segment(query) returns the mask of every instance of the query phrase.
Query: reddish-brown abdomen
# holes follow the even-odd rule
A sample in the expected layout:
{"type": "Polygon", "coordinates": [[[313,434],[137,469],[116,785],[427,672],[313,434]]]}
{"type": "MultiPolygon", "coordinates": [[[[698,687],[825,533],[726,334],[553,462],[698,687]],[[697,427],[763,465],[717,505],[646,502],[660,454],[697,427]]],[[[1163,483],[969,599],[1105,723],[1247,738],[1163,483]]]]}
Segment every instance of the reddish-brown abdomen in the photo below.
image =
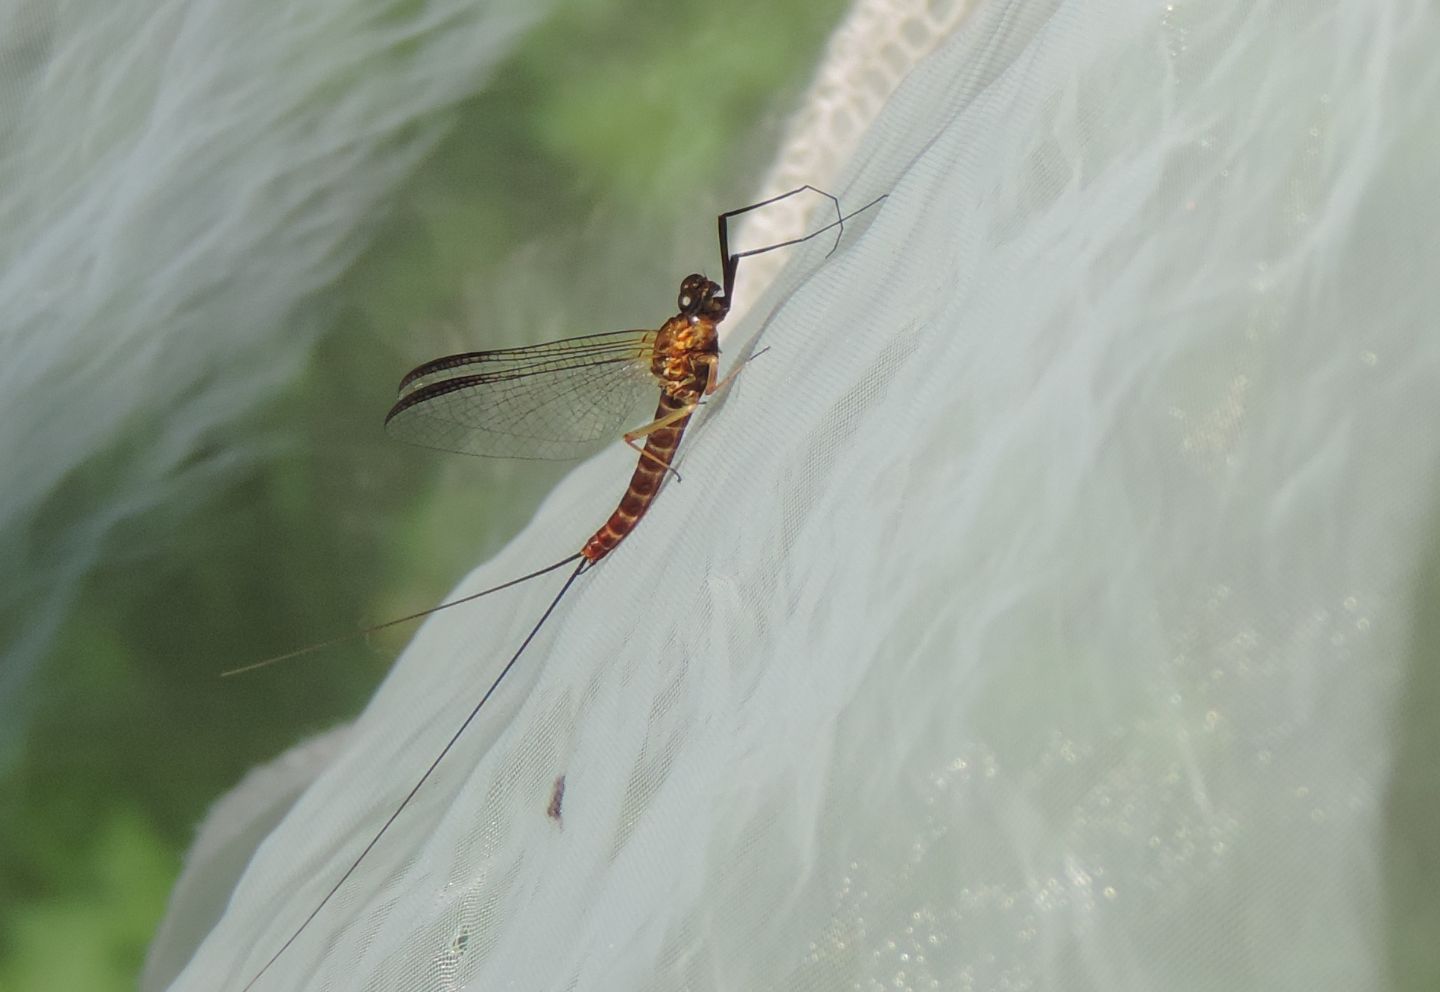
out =
{"type": "MultiPolygon", "coordinates": [[[[617,546],[634,528],[653,502],[662,484],[689,419],[687,415],[648,435],[644,450],[624,496],[606,523],[586,543],[580,554],[592,563],[597,562],[617,546]]],[[[672,415],[688,405],[664,393],[656,412],[656,420],[672,415]]]]}

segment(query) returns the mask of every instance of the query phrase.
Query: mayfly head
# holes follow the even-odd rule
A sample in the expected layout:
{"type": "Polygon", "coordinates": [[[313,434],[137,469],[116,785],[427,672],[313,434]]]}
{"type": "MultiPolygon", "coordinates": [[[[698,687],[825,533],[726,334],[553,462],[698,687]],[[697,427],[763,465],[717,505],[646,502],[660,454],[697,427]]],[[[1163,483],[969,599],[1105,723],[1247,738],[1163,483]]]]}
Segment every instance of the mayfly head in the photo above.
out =
{"type": "Polygon", "coordinates": [[[682,281],[676,303],[681,314],[690,317],[708,317],[712,319],[723,317],[725,307],[723,299],[720,295],[720,286],[703,275],[696,273],[688,276],[682,281]]]}

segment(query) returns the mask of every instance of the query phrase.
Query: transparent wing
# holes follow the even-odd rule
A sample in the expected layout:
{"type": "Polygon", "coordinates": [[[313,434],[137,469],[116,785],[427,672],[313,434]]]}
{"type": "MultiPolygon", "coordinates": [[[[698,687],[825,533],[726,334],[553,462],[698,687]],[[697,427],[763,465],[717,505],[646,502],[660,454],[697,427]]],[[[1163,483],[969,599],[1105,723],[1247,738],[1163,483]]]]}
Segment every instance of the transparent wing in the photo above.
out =
{"type": "Polygon", "coordinates": [[[398,399],[385,418],[389,435],[422,446],[475,455],[535,459],[577,459],[646,421],[659,398],[658,383],[649,371],[656,331],[632,330],[574,338],[519,348],[459,354],[436,359],[415,368],[401,380],[398,399]]]}

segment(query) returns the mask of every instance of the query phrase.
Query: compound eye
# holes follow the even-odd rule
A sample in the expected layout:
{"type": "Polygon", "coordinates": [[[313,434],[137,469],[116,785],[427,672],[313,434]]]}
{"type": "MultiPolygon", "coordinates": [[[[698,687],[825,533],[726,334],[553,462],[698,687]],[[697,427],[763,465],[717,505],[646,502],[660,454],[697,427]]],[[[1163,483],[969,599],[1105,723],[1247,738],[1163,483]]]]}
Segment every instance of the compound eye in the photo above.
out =
{"type": "Polygon", "coordinates": [[[706,280],[700,274],[692,274],[682,281],[677,301],[679,310],[683,312],[691,312],[703,302],[705,295],[704,289],[706,280]]]}

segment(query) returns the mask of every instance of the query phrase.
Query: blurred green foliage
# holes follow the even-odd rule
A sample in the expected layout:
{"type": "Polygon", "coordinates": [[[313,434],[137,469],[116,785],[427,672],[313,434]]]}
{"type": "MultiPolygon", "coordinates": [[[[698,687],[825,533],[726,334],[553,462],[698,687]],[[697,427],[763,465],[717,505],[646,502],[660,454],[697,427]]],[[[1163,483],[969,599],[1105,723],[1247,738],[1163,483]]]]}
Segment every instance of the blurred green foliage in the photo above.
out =
{"type": "MultiPolygon", "coordinates": [[[[563,468],[455,459],[387,444],[378,426],[400,372],[435,353],[654,323],[667,314],[679,275],[714,264],[713,214],[753,188],[775,134],[844,6],[839,0],[802,4],[574,0],[558,7],[479,94],[455,110],[454,129],[375,223],[370,250],[315,308],[332,323],[303,379],[216,446],[250,456],[203,507],[158,512],[134,524],[154,553],[143,560],[114,562],[92,576],[36,683],[21,763],[0,785],[0,992],[131,989],[182,854],[207,806],[251,766],[359,710],[409,633],[374,638],[283,668],[222,681],[218,671],[436,602],[461,574],[517,528],[563,468]],[[534,302],[563,286],[569,306],[534,302]],[[695,261],[676,267],[676,247],[682,242],[695,261]],[[495,325],[477,326],[476,313],[494,313],[495,325]]],[[[598,521],[583,521],[556,543],[565,552],[598,521]]],[[[104,486],[97,470],[73,485],[104,486]]]]}

